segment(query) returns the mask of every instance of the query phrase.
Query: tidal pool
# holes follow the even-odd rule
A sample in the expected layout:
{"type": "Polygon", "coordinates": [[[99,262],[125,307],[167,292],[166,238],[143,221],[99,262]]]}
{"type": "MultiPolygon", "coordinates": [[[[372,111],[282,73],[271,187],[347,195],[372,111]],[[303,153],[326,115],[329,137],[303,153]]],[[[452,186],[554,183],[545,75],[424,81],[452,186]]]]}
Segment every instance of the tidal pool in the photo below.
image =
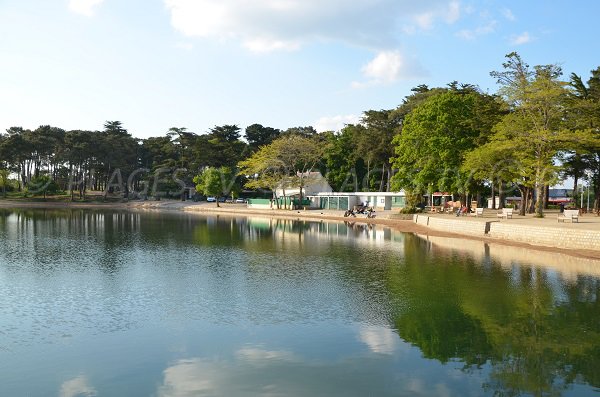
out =
{"type": "Polygon", "coordinates": [[[474,241],[404,234],[381,226],[259,218],[202,216],[196,214],[78,210],[1,210],[0,223],[0,396],[392,396],[597,395],[600,387],[600,262],[474,241]]]}

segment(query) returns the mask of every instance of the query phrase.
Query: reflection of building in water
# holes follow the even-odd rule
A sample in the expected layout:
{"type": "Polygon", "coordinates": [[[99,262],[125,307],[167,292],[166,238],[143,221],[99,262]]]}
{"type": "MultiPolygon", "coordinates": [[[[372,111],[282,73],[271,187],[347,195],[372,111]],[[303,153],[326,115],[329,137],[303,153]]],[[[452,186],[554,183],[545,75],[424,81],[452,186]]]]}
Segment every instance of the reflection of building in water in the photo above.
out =
{"type": "Polygon", "coordinates": [[[428,242],[431,251],[450,251],[467,254],[480,263],[489,264],[491,260],[498,262],[503,268],[510,269],[515,265],[533,265],[558,272],[564,279],[574,281],[581,275],[600,276],[600,261],[592,259],[580,258],[555,252],[537,250],[528,248],[489,243],[485,241],[422,235],[416,235],[420,238],[428,242]]]}
{"type": "Polygon", "coordinates": [[[386,227],[361,223],[345,222],[325,222],[259,217],[252,217],[247,219],[249,227],[248,236],[251,240],[256,240],[260,237],[264,237],[264,233],[269,233],[272,237],[286,245],[311,244],[316,250],[320,244],[335,242],[350,243],[357,246],[384,248],[392,249],[396,251],[402,251],[404,242],[405,234],[386,227]]]}

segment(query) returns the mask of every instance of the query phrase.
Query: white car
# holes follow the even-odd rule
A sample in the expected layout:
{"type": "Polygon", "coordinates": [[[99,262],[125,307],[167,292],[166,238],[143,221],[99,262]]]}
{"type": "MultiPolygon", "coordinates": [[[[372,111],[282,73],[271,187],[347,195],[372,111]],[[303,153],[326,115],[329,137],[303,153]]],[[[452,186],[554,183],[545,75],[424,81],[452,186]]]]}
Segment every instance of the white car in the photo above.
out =
{"type": "Polygon", "coordinates": [[[207,198],[207,202],[216,202],[216,198],[212,196],[208,196],[207,198]]]}
{"type": "Polygon", "coordinates": [[[237,198],[235,201],[235,203],[244,203],[247,201],[243,198],[237,198]]]}

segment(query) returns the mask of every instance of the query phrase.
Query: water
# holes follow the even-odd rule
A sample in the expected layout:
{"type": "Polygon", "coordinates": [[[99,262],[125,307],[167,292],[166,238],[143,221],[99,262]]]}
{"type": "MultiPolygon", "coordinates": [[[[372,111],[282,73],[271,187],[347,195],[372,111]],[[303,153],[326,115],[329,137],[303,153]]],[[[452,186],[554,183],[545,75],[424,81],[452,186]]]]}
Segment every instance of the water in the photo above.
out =
{"type": "Polygon", "coordinates": [[[381,227],[259,218],[204,217],[199,215],[66,210],[1,211],[0,216],[0,396],[361,396],[598,395],[600,384],[600,263],[553,254],[468,241],[405,234],[381,227]]]}

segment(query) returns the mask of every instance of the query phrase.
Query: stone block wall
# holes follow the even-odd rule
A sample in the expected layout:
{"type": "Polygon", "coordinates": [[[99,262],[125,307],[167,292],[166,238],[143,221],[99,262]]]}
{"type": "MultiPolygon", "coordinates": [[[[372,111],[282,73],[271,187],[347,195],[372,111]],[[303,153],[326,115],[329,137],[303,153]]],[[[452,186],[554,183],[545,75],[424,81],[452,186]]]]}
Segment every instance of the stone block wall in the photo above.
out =
{"type": "Polygon", "coordinates": [[[481,236],[484,236],[486,231],[486,222],[478,221],[470,221],[454,219],[450,217],[446,218],[433,217],[429,217],[428,226],[433,229],[448,232],[481,236]]]}
{"type": "Polygon", "coordinates": [[[570,228],[541,227],[537,226],[506,224],[499,222],[492,222],[488,235],[493,238],[496,238],[535,244],[557,247],[580,249],[600,249],[600,231],[588,230],[581,230],[570,228]]]}

